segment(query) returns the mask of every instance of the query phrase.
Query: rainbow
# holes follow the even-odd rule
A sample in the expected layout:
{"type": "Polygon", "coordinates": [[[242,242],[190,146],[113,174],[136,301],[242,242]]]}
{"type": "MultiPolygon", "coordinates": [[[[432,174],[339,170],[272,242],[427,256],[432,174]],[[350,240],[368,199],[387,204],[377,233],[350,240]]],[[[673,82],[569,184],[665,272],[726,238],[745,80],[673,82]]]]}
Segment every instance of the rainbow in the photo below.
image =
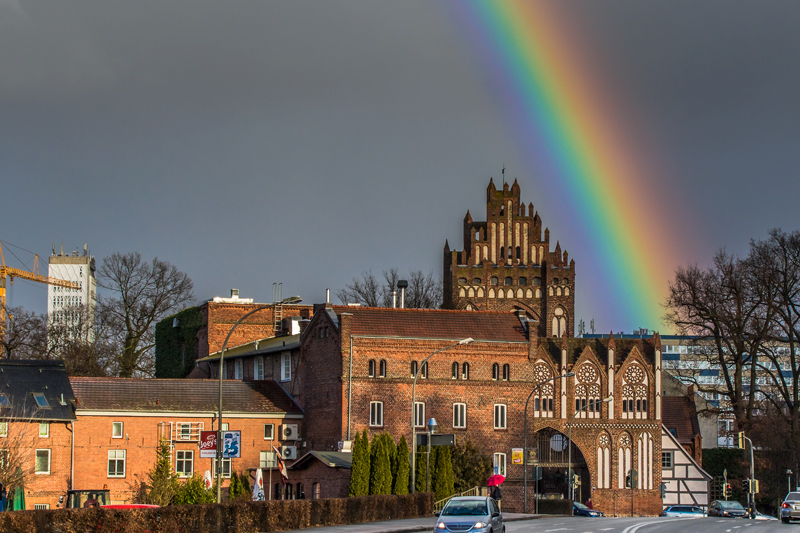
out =
{"type": "Polygon", "coordinates": [[[578,222],[591,250],[573,250],[570,256],[576,259],[579,282],[588,268],[599,269],[603,287],[581,287],[577,293],[589,311],[622,323],[600,323],[604,330],[627,331],[640,326],[663,331],[663,305],[674,270],[675,256],[669,256],[677,239],[669,231],[676,231],[653,208],[668,197],[660,191],[646,189],[642,176],[652,177],[653,173],[640,149],[624,138],[638,138],[631,125],[620,124],[621,109],[604,93],[600,78],[592,72],[598,63],[587,58],[587,47],[581,47],[581,31],[565,22],[563,3],[526,0],[453,0],[448,6],[485,69],[488,83],[512,129],[522,160],[544,180],[554,180],[559,190],[569,201],[570,219],[578,222]]]}

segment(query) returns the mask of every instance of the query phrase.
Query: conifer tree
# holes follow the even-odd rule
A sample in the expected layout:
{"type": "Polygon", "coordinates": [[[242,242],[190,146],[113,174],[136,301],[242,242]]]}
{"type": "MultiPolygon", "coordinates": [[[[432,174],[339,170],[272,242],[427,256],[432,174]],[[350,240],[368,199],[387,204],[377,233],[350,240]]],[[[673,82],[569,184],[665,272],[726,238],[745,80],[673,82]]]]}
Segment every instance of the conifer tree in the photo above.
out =
{"type": "Polygon", "coordinates": [[[386,439],[381,435],[374,437],[371,448],[371,465],[369,489],[369,495],[391,494],[391,468],[389,454],[386,439]]]}
{"type": "Polygon", "coordinates": [[[426,492],[426,469],[428,457],[426,447],[418,447],[415,459],[415,492],[426,492]]]}
{"type": "Polygon", "coordinates": [[[409,490],[410,476],[410,462],[409,449],[404,436],[401,436],[400,440],[397,446],[396,457],[396,467],[394,479],[393,494],[408,494],[409,490]]]}
{"type": "Polygon", "coordinates": [[[437,451],[435,455],[436,466],[435,470],[436,474],[435,478],[432,477],[432,483],[435,496],[435,501],[441,500],[454,494],[454,479],[451,456],[450,447],[446,446],[436,446],[437,451]]]}
{"type": "Polygon", "coordinates": [[[368,449],[368,445],[365,441],[366,434],[363,438],[359,433],[356,433],[356,437],[353,444],[350,487],[348,493],[349,496],[360,496],[367,495],[369,491],[370,459],[368,449]]]}
{"type": "Polygon", "coordinates": [[[169,442],[161,438],[158,446],[156,463],[152,471],[148,474],[149,482],[149,489],[146,495],[146,503],[154,504],[162,506],[170,505],[179,489],[179,483],[177,480],[177,476],[172,469],[171,464],[171,458],[169,442]]]}

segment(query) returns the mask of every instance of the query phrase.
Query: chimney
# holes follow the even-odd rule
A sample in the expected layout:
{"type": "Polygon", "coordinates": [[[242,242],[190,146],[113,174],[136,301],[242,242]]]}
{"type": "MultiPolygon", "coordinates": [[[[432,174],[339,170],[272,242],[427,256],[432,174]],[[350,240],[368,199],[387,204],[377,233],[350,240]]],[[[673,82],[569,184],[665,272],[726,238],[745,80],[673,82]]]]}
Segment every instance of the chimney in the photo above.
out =
{"type": "Polygon", "coordinates": [[[238,299],[239,295],[239,290],[237,289],[231,289],[231,298],[238,299]]]}

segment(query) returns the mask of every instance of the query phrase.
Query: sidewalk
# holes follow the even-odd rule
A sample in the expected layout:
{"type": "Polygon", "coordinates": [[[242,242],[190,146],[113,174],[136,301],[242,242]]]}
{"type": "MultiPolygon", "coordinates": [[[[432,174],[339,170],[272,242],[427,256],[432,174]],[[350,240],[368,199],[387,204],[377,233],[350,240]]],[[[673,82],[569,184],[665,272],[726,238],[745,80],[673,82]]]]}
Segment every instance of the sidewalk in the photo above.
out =
{"type": "MultiPolygon", "coordinates": [[[[291,531],[285,533],[341,533],[345,531],[356,533],[407,533],[424,531],[428,531],[432,533],[436,522],[435,516],[421,518],[351,524],[336,526],[327,526],[310,528],[291,531]]],[[[509,522],[521,520],[527,520],[539,518],[545,515],[539,515],[515,513],[504,513],[503,517],[505,522],[509,522]]]]}

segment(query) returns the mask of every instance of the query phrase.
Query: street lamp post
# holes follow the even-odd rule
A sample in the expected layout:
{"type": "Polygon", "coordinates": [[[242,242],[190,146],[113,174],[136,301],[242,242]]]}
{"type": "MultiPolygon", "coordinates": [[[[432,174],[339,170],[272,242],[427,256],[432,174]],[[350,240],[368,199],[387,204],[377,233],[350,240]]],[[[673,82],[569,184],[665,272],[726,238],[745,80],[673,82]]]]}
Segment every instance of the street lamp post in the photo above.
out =
{"type": "Polygon", "coordinates": [[[435,418],[431,417],[427,424],[428,429],[427,450],[426,478],[426,491],[430,493],[429,479],[430,481],[430,464],[431,444],[432,436],[435,432],[438,426],[436,422],[435,418]]]}
{"type": "MultiPolygon", "coordinates": [[[[569,498],[573,499],[574,497],[572,473],[571,452],[572,444],[571,435],[572,425],[577,414],[585,410],[591,403],[588,403],[577,410],[575,412],[571,418],[569,425],[568,436],[568,468],[569,498]]],[[[599,403],[608,403],[614,398],[608,397],[601,400],[599,403]]]]}
{"type": "Polygon", "coordinates": [[[248,317],[261,310],[283,304],[294,304],[303,301],[299,296],[292,296],[284,299],[278,302],[262,305],[248,312],[238,319],[231,328],[225,339],[220,352],[219,365],[218,369],[219,373],[218,422],[216,460],[216,477],[217,489],[216,502],[221,504],[221,491],[223,464],[222,465],[223,453],[222,445],[223,436],[222,425],[223,403],[223,367],[225,351],[229,340],[236,327],[248,317]]]}
{"type": "Polygon", "coordinates": [[[412,387],[411,410],[412,443],[411,466],[411,494],[415,493],[416,471],[415,463],[416,455],[416,442],[415,419],[415,388],[418,376],[427,361],[434,355],[444,350],[457,346],[470,344],[475,340],[472,338],[465,338],[455,343],[448,345],[436,350],[424,359],[415,372],[412,387]]]}
{"type": "Polygon", "coordinates": [[[566,373],[567,374],[555,376],[539,383],[535,386],[529,395],[526,400],[524,411],[523,424],[524,427],[523,432],[524,445],[523,446],[523,481],[523,512],[527,514],[527,471],[528,467],[527,460],[527,411],[529,402],[534,393],[544,384],[563,377],[571,377],[575,375],[574,371],[566,373]]]}
{"type": "Polygon", "coordinates": [[[791,469],[787,469],[786,474],[787,474],[787,478],[788,492],[790,492],[792,491],[791,486],[791,477],[792,473],[793,473],[791,469]]]}

